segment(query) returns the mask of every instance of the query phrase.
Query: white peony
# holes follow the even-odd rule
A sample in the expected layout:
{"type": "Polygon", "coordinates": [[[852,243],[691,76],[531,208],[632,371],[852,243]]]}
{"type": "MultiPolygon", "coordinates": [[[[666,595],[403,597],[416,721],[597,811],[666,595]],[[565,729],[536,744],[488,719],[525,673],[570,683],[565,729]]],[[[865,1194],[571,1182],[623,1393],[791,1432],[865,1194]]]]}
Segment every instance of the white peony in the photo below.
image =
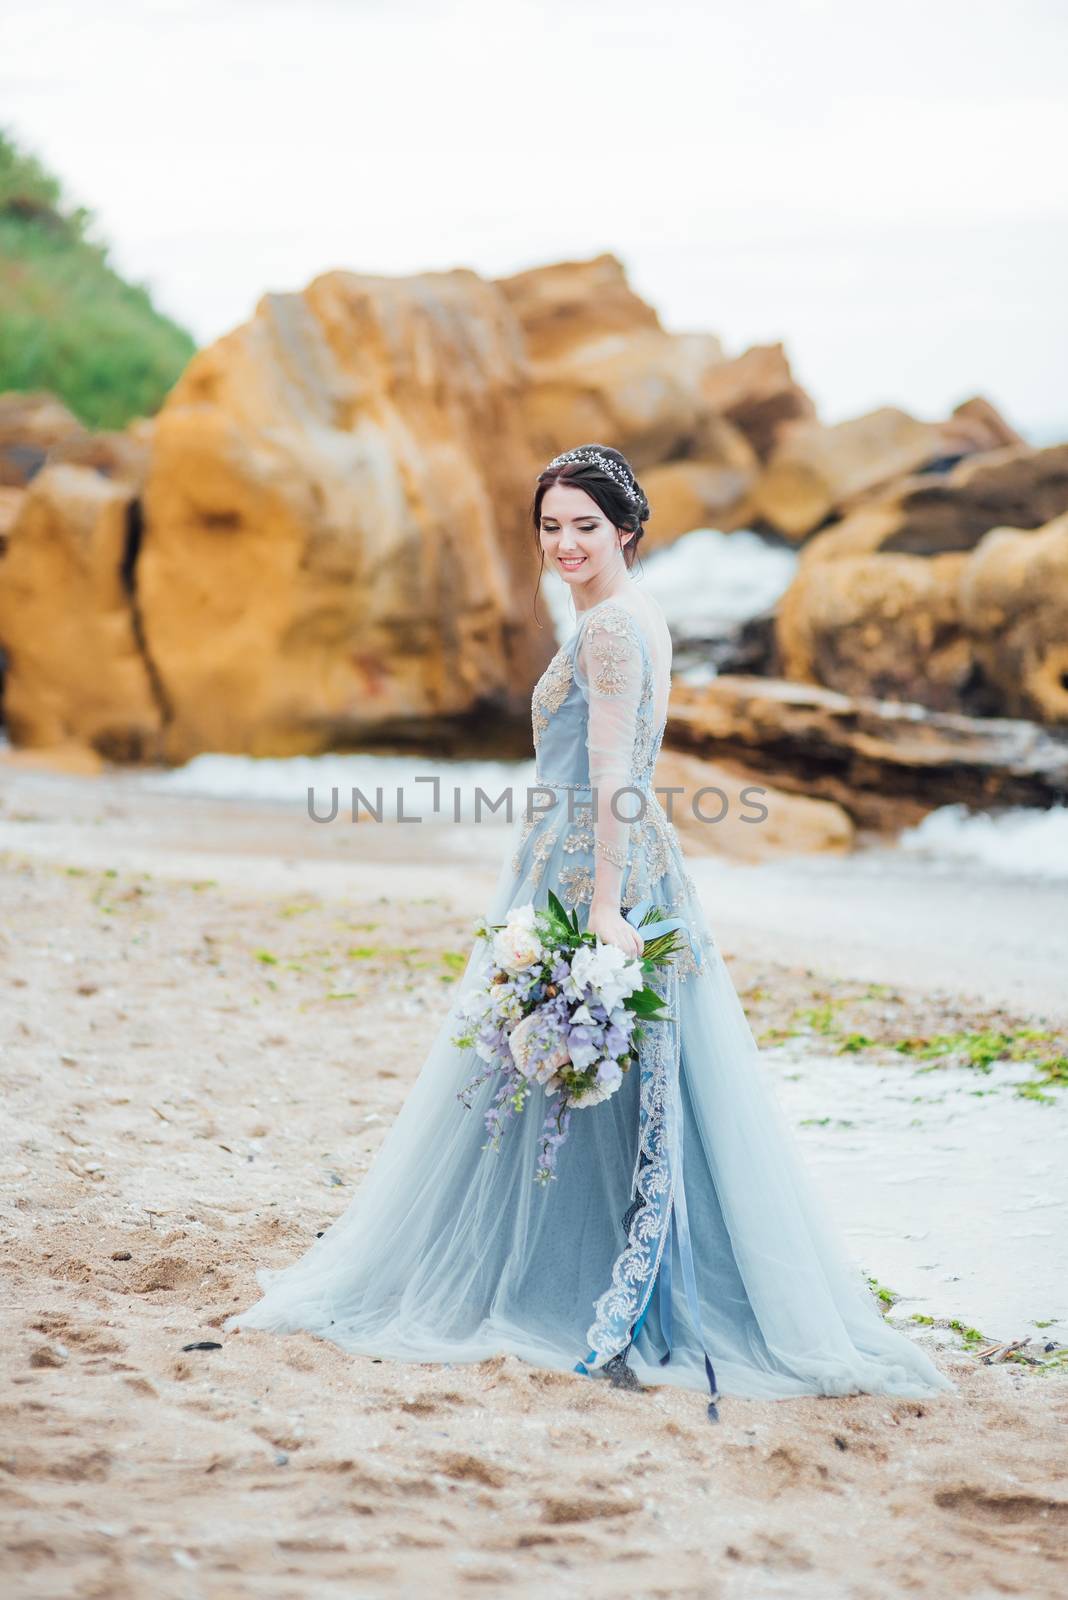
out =
{"type": "Polygon", "coordinates": [[[544,955],[544,949],[535,925],[535,909],[532,903],[509,912],[504,926],[495,935],[493,947],[494,957],[499,967],[512,974],[517,974],[540,963],[544,955]]]}

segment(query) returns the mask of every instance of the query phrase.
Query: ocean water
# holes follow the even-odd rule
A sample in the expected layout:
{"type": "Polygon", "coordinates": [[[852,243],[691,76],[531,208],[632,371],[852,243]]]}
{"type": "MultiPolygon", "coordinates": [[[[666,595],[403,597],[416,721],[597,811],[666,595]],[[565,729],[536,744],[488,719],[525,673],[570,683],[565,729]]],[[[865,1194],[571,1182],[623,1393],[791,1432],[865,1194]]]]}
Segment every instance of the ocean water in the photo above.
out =
{"type": "Polygon", "coordinates": [[[526,805],[526,787],[535,783],[535,762],[450,760],[435,756],[385,756],[357,753],[329,753],[276,759],[205,753],[176,768],[130,771],[133,781],[154,791],[313,808],[316,815],[324,819],[332,809],[335,789],[341,818],[351,815],[354,803],[361,815],[392,823],[405,820],[473,822],[477,815],[482,825],[508,825],[506,805],[495,811],[492,804],[511,789],[513,797],[513,820],[526,805]]]}
{"type": "Polygon", "coordinates": [[[972,811],[960,804],[942,806],[926,815],[918,825],[902,831],[897,840],[899,848],[935,861],[969,863],[986,873],[995,872],[1007,876],[1068,879],[1068,804],[1044,809],[1019,807],[972,811]]]}

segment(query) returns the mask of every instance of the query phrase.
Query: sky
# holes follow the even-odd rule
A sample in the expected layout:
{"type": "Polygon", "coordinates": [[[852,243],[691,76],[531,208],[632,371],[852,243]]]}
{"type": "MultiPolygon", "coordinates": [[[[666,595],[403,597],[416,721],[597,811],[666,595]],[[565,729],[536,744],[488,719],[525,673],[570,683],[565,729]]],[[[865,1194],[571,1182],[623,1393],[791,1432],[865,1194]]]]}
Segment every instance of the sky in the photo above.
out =
{"type": "Polygon", "coordinates": [[[63,178],[70,201],[88,206],[120,272],[150,287],[158,304],[206,343],[250,316],[264,291],[296,290],[331,268],[399,275],[464,266],[490,277],[611,251],[670,331],[711,330],[733,355],[751,344],[783,340],[794,370],[829,424],[888,403],[933,419],[976,392],[986,395],[1035,443],[1068,437],[1068,301],[1063,286],[1068,249],[1068,4],[1063,0],[732,0],[641,0],[123,0],[5,0],[0,11],[0,124],[63,178]]]}

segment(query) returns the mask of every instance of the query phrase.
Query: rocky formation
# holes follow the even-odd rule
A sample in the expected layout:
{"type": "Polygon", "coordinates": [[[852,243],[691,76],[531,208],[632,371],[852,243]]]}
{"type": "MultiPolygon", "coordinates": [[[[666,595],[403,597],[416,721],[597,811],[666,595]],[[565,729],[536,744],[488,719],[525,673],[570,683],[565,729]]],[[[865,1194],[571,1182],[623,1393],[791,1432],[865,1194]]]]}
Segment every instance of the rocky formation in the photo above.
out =
{"type": "Polygon", "coordinates": [[[663,750],[656,767],[656,782],[661,803],[692,852],[754,863],[784,855],[820,853],[847,854],[854,846],[856,829],[846,809],[832,800],[812,797],[773,786],[763,773],[749,771],[735,763],[709,760],[674,749],[663,750]],[[683,791],[670,796],[663,791],[672,789],[683,791]]]}
{"type": "Polygon", "coordinates": [[[797,422],[816,422],[816,407],[811,397],[795,382],[782,343],[751,347],[737,358],[726,360],[705,373],[702,382],[702,398],[711,411],[733,424],[747,439],[763,464],[771,457],[779,443],[797,422]]]}
{"type": "Polygon", "coordinates": [[[846,692],[896,698],[940,710],[1027,717],[1053,725],[1068,726],[1068,571],[1065,511],[1068,507],[1068,445],[1041,451],[1008,450],[960,467],[932,494],[911,483],[888,500],[862,509],[806,546],[796,578],[779,603],[776,620],[777,659],[782,676],[846,692]],[[1012,528],[990,526],[991,512],[1004,506],[1021,520],[1012,528]],[[1044,527],[1029,531],[1044,512],[1062,512],[1044,527]]]}
{"type": "Polygon", "coordinates": [[[1068,517],[1066,513],[1034,532],[1002,527],[988,532],[964,566],[959,585],[960,620],[986,684],[1006,713],[1068,728],[1068,517]]]}
{"type": "MultiPolygon", "coordinates": [[[[137,536],[124,546],[117,530],[130,507],[124,492],[110,496],[115,521],[93,535],[93,581],[105,588],[97,557],[111,576],[93,656],[99,680],[92,706],[58,688],[75,663],[41,659],[70,654],[70,619],[93,608],[53,582],[41,512],[28,502],[12,528],[0,575],[0,633],[10,661],[7,703],[14,739],[44,745],[69,728],[85,741],[180,761],[203,749],[277,754],[324,749],[399,725],[431,731],[439,719],[493,707],[528,714],[529,688],[551,650],[534,622],[532,604],[537,568],[527,513],[536,463],[523,434],[521,399],[529,382],[520,332],[497,289],[463,270],[409,281],[330,273],[300,295],[266,296],[252,321],[195,358],[157,418],[143,495],[133,512],[137,536]],[[138,684],[123,709],[120,693],[134,637],[142,647],[138,684]],[[152,686],[156,744],[147,743],[144,684],[152,686]]],[[[84,489],[67,476],[43,483],[40,496],[53,528],[68,500],[70,547],[85,537],[84,489]]]]}
{"type": "Polygon", "coordinates": [[[135,501],[132,489],[86,468],[59,464],[46,467],[27,490],[0,569],[0,634],[8,657],[5,714],[12,743],[49,748],[81,744],[113,760],[138,760],[156,753],[161,715],[128,586],[135,501]]]}
{"type": "Polygon", "coordinates": [[[813,409],[791,378],[780,346],[728,360],[713,335],[670,335],[628,284],[617,258],[605,256],[488,281],[465,269],[403,280],[331,272],[298,294],[265,296],[252,320],[194,358],[155,419],[117,435],[87,435],[64,410],[38,397],[15,397],[0,414],[8,444],[7,554],[0,548],[0,643],[9,665],[5,703],[13,740],[34,747],[79,738],[95,748],[178,762],[204,749],[282,755],[380,739],[424,741],[458,720],[480,727],[493,714],[524,720],[531,686],[555,645],[533,618],[538,559],[528,512],[538,466],[578,438],[611,438],[645,473],[656,508],[650,544],[711,521],[737,526],[776,431],[813,409]],[[64,689],[72,667],[48,655],[69,645],[72,606],[98,665],[93,699],[64,689]],[[52,467],[73,462],[118,486],[98,527],[91,484],[52,467]],[[60,548],[65,562],[88,536],[88,570],[57,589],[52,570],[60,548]],[[136,688],[124,706],[132,639],[141,655],[136,688]],[[23,485],[40,474],[40,490],[22,500],[23,485]]]}
{"type": "Polygon", "coordinates": [[[801,552],[802,564],[870,553],[929,555],[973,549],[984,535],[994,527],[1037,528],[1068,509],[1068,443],[1039,449],[1024,445],[1005,446],[960,462],[949,471],[937,475],[909,474],[885,494],[874,495],[836,523],[807,541],[801,552]]]}
{"type": "MultiPolygon", "coordinates": [[[[697,526],[742,527],[760,467],[757,451],[742,429],[709,399],[717,374],[738,364],[725,359],[720,341],[712,334],[668,334],[654,311],[628,287],[620,262],[610,254],[586,262],[567,262],[498,280],[499,287],[518,322],[528,356],[531,383],[524,400],[525,430],[540,464],[577,441],[604,440],[623,450],[640,474],[654,510],[644,546],[647,550],[697,526]]],[[[748,390],[745,376],[737,377],[734,394],[739,406],[748,390]]]]}
{"type": "Polygon", "coordinates": [[[0,665],[10,737],[23,747],[86,747],[114,758],[182,761],[205,749],[279,755],[371,743],[440,749],[447,738],[527,724],[530,688],[556,646],[533,608],[539,560],[529,513],[537,468],[579,440],[610,440],[635,461],[654,505],[646,550],[701,525],[731,530],[755,521],[793,541],[838,518],[806,543],[799,578],[776,616],[757,619],[732,642],[733,662],[848,691],[921,701],[941,710],[1006,711],[1062,721],[1061,536],[976,548],[996,523],[1031,529],[1068,509],[1068,450],[1031,451],[984,400],[969,401],[942,423],[921,422],[891,408],[825,428],[777,344],[727,356],[713,334],[669,334],[610,254],[488,281],[465,269],[404,279],[329,272],[300,294],[266,295],[250,321],[194,358],[155,419],[117,434],[89,434],[46,396],[0,397],[0,665]]]}
{"type": "Polygon", "coordinates": [[[946,423],[921,422],[900,409],[889,406],[829,427],[813,419],[785,429],[756,485],[753,510],[757,522],[797,542],[907,476],[937,467],[944,470],[960,457],[1023,444],[987,401],[975,399],[958,407],[946,423]]]}
{"type": "Polygon", "coordinates": [[[960,801],[975,808],[1001,804],[1045,806],[1068,802],[1068,736],[1047,732],[1030,722],[1001,718],[980,719],[926,711],[915,705],[842,694],[785,680],[725,675],[700,688],[679,685],[674,693],[666,737],[671,746],[719,762],[728,760],[786,790],[833,800],[845,808],[856,822],[876,828],[895,828],[918,821],[931,807],[960,801]]]}
{"type": "Polygon", "coordinates": [[[174,761],[204,748],[278,754],[329,748],[407,723],[431,727],[435,720],[494,707],[520,715],[547,651],[532,616],[536,565],[527,514],[535,464],[522,430],[522,400],[528,384],[522,342],[499,292],[469,271],[406,280],[329,273],[301,295],[268,295],[252,321],[196,357],[160,412],[144,501],[145,536],[136,578],[148,649],[171,704],[164,751],[174,761]]]}

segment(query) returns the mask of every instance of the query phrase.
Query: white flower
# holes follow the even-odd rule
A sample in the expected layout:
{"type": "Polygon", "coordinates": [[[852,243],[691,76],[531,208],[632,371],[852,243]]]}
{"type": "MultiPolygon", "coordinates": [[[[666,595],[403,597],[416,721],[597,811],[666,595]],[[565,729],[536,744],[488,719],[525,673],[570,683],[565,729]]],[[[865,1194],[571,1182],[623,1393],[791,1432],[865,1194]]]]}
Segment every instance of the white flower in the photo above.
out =
{"type": "Polygon", "coordinates": [[[518,994],[504,985],[496,985],[498,993],[495,999],[495,1013],[499,1021],[517,1021],[523,1014],[523,1002],[518,994]]]}
{"type": "Polygon", "coordinates": [[[608,1011],[612,1011],[622,1000],[644,986],[644,977],[640,961],[627,955],[616,946],[605,944],[598,938],[595,946],[584,945],[576,953],[572,961],[571,976],[578,992],[589,985],[608,1011]]]}
{"type": "Polygon", "coordinates": [[[533,903],[509,911],[504,927],[499,930],[494,939],[493,951],[496,962],[502,969],[512,974],[517,974],[540,963],[543,958],[544,950],[536,928],[535,918],[536,914],[533,903]]]}

